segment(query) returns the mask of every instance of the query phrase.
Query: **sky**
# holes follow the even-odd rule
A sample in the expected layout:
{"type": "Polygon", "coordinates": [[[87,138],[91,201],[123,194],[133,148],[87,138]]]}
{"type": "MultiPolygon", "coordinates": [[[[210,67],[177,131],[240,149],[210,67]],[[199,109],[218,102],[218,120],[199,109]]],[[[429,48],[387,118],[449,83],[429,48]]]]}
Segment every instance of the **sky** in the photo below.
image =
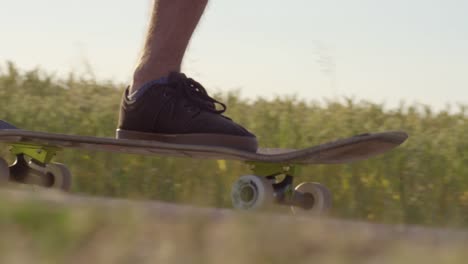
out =
{"type": "MultiPolygon", "coordinates": [[[[428,104],[440,110],[448,104],[468,103],[468,1],[464,0],[296,0],[211,0],[187,51],[182,70],[198,80],[210,91],[240,90],[244,98],[284,96],[293,95],[308,100],[350,97],[396,106],[400,102],[428,104]]],[[[92,72],[97,79],[128,83],[141,48],[149,16],[150,0],[0,0],[0,70],[9,59],[25,70],[37,67],[61,77],[71,71],[87,74],[92,72]]]]}

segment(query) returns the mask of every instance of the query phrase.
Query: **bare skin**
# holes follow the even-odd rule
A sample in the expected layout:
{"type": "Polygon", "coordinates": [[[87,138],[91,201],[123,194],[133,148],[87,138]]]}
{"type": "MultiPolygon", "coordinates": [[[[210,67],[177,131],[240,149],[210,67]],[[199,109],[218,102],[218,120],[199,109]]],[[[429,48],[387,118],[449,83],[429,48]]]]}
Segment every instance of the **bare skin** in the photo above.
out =
{"type": "Polygon", "coordinates": [[[180,72],[181,64],[187,47],[193,33],[206,7],[208,0],[154,0],[152,14],[148,31],[142,53],[134,73],[133,82],[129,91],[134,92],[147,82],[167,76],[172,71],[180,72]]]}

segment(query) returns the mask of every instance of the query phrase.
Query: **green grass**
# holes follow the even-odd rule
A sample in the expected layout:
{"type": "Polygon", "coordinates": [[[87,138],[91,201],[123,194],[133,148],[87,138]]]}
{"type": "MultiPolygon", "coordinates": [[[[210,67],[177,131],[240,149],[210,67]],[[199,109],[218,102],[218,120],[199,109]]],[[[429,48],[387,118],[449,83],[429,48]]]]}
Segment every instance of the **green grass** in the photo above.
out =
{"type": "MultiPolygon", "coordinates": [[[[358,100],[329,101],[322,103],[304,101],[295,97],[288,97],[266,100],[260,98],[245,100],[235,93],[227,92],[216,96],[229,106],[227,115],[249,128],[257,135],[262,146],[297,148],[309,146],[369,131],[404,130],[410,134],[409,140],[401,147],[387,154],[365,161],[344,165],[309,166],[304,168],[297,181],[319,181],[328,186],[334,194],[334,207],[331,215],[339,218],[360,219],[388,223],[408,223],[441,226],[468,227],[468,120],[465,106],[453,107],[452,111],[436,112],[425,106],[401,104],[399,108],[387,109],[382,105],[358,100]]],[[[249,173],[247,166],[237,162],[226,162],[225,166],[215,161],[150,157],[66,150],[57,159],[68,164],[75,177],[73,191],[87,194],[142,199],[153,199],[198,205],[230,207],[229,193],[231,184],[238,176],[249,173]]],[[[5,64],[0,69],[0,118],[26,129],[74,134],[113,137],[115,129],[123,86],[81,78],[71,75],[66,79],[58,79],[38,70],[25,72],[20,71],[11,64],[5,64]]],[[[8,156],[8,150],[2,147],[1,153],[8,156]]]]}

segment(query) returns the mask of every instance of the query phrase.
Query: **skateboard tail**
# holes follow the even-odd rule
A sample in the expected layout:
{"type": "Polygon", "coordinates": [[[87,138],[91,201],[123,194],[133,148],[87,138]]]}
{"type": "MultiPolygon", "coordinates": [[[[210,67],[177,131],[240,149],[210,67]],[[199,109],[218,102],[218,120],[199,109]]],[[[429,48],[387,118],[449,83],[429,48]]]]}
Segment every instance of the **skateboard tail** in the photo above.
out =
{"type": "Polygon", "coordinates": [[[303,165],[312,164],[339,164],[350,163],[368,159],[385,153],[396,148],[406,141],[408,137],[407,133],[399,131],[392,131],[390,132],[382,133],[377,136],[369,134],[353,137],[354,140],[349,141],[345,144],[341,144],[342,140],[340,140],[326,144],[321,145],[316,149],[313,148],[307,149],[301,154],[301,158],[295,158],[294,163],[303,165]]]}
{"type": "MultiPolygon", "coordinates": [[[[340,164],[351,163],[369,159],[369,158],[378,156],[383,154],[395,148],[394,144],[383,143],[381,142],[377,142],[374,144],[359,144],[363,146],[353,146],[341,148],[331,152],[330,151],[323,154],[319,156],[320,163],[329,164],[340,164]]],[[[309,160],[307,163],[311,163],[309,160]]]]}

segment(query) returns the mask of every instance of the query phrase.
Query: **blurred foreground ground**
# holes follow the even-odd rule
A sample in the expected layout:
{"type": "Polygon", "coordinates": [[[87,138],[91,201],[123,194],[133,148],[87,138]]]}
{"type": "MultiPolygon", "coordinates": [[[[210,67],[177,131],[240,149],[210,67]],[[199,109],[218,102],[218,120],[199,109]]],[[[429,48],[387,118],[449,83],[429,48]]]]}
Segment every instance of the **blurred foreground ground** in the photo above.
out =
{"type": "Polygon", "coordinates": [[[0,263],[426,263],[464,263],[468,257],[468,233],[460,230],[435,229],[401,225],[397,226],[335,220],[330,218],[308,217],[298,217],[288,214],[266,213],[243,213],[225,209],[203,208],[159,202],[143,202],[120,199],[111,199],[71,195],[35,188],[0,188],[0,230],[2,237],[0,244],[0,263]]]}

